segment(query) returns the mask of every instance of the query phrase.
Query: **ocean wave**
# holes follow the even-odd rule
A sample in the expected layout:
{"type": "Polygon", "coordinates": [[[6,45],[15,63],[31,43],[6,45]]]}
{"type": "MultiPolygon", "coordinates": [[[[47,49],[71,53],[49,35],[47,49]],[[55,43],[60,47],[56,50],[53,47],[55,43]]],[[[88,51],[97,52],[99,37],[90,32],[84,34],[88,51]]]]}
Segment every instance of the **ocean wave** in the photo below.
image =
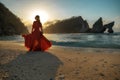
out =
{"type": "MultiPolygon", "coordinates": [[[[107,33],[101,34],[85,33],[72,33],[74,34],[70,33],[72,34],[46,34],[44,35],[47,39],[51,41],[53,45],[61,46],[74,47],[84,47],[99,48],[113,48],[120,49],[120,33],[112,33],[114,34],[107,33]]],[[[16,41],[22,42],[20,41],[24,42],[24,38],[23,37],[19,35],[14,35],[16,36],[6,36],[0,37],[0,40],[16,41]]]]}
{"type": "Polygon", "coordinates": [[[92,41],[86,42],[61,42],[55,41],[51,41],[53,45],[63,46],[70,47],[84,47],[97,48],[111,48],[120,49],[120,45],[118,44],[111,44],[99,43],[96,41],[97,42],[92,41]]]}

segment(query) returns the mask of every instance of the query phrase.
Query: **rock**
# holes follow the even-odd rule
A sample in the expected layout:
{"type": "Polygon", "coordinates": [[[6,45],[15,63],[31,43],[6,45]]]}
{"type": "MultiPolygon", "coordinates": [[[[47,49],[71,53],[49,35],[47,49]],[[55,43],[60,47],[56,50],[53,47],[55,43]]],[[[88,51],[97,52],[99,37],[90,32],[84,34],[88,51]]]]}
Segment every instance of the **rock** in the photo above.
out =
{"type": "Polygon", "coordinates": [[[0,22],[0,34],[2,34],[2,27],[1,29],[2,25],[1,24],[3,23],[0,22]]]}
{"type": "Polygon", "coordinates": [[[109,34],[110,33],[113,33],[114,32],[113,29],[108,29],[109,34]]]}
{"type": "Polygon", "coordinates": [[[0,26],[0,34],[2,34],[2,30],[0,26]]]}
{"type": "Polygon", "coordinates": [[[13,26],[7,26],[2,30],[4,31],[4,35],[14,35],[16,32],[13,26]]]}
{"type": "Polygon", "coordinates": [[[114,22],[108,23],[110,24],[103,25],[103,22],[101,17],[93,24],[93,28],[89,30],[89,32],[94,33],[104,33],[106,30],[107,28],[109,33],[113,33],[114,32],[112,28],[114,24],[114,22]]]}
{"type": "Polygon", "coordinates": [[[54,24],[54,20],[52,24],[52,21],[49,25],[49,23],[45,24],[50,26],[46,26],[46,28],[44,30],[45,33],[104,33],[108,28],[108,32],[111,33],[113,33],[114,32],[112,28],[114,24],[114,22],[108,23],[110,24],[103,25],[102,17],[101,17],[94,23],[92,28],[89,28],[89,26],[86,20],[85,20],[80,16],[76,17],[74,17],[67,19],[61,20],[60,22],[60,20],[55,23],[54,24]]]}
{"type": "Polygon", "coordinates": [[[103,26],[106,28],[107,28],[109,33],[113,33],[114,32],[112,28],[113,27],[115,22],[114,21],[110,23],[109,23],[103,26]]]}
{"type": "Polygon", "coordinates": [[[89,26],[86,20],[84,21],[82,21],[82,28],[80,30],[81,33],[84,33],[88,31],[89,30],[89,26]]]}
{"type": "Polygon", "coordinates": [[[20,18],[15,15],[7,8],[1,3],[0,4],[0,35],[17,35],[24,34],[28,33],[28,31],[25,25],[21,22],[20,18]]]}
{"type": "Polygon", "coordinates": [[[55,23],[54,22],[53,20],[54,25],[53,23],[52,25],[46,24],[50,26],[47,26],[44,30],[45,33],[78,33],[82,32],[82,33],[87,31],[89,28],[89,26],[86,20],[85,22],[81,16],[77,16],[79,17],[73,17],[59,21],[55,23]]]}
{"type": "Polygon", "coordinates": [[[106,29],[103,25],[102,18],[100,17],[93,25],[93,27],[91,31],[93,33],[103,33],[106,29]]]}

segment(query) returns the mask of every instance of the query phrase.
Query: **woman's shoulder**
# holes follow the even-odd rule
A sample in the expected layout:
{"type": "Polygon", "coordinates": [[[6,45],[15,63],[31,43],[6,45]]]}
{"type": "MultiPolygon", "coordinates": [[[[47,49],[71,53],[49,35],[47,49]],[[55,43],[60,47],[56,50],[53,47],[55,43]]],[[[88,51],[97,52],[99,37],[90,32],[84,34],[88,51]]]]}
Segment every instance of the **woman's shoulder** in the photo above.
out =
{"type": "Polygon", "coordinates": [[[33,23],[36,23],[38,21],[33,21],[33,23]]]}
{"type": "Polygon", "coordinates": [[[41,22],[39,21],[33,21],[33,23],[40,23],[41,25],[41,22]]]}
{"type": "Polygon", "coordinates": [[[33,25],[38,26],[42,26],[41,22],[37,21],[35,21],[34,20],[33,25]]]}

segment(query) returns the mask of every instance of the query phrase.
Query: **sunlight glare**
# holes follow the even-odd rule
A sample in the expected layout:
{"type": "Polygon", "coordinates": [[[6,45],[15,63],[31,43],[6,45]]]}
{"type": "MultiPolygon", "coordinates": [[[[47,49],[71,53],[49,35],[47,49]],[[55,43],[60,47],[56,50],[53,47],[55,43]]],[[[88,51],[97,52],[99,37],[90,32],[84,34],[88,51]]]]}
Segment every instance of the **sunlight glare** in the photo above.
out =
{"type": "Polygon", "coordinates": [[[30,17],[29,17],[31,21],[34,21],[35,20],[35,16],[38,15],[40,16],[40,20],[43,24],[44,23],[49,19],[48,13],[47,15],[47,12],[43,11],[39,10],[41,11],[33,11],[30,15],[30,17]]]}

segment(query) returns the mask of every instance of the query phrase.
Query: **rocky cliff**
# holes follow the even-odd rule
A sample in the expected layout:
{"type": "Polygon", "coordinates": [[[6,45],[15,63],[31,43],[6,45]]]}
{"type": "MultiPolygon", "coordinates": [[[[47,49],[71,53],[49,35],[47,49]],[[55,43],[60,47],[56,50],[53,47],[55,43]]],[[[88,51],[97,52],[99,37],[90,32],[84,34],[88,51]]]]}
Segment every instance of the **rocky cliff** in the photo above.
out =
{"type": "Polygon", "coordinates": [[[88,25],[87,21],[83,20],[84,19],[80,16],[76,17],[73,17],[68,19],[62,20],[60,22],[60,20],[57,22],[53,24],[49,23],[50,24],[52,24],[46,27],[48,28],[44,29],[44,32],[49,33],[74,33],[85,32],[89,29],[89,25],[88,25]]]}
{"type": "Polygon", "coordinates": [[[114,32],[112,28],[114,25],[114,21],[110,23],[103,25],[103,22],[101,17],[94,23],[92,29],[88,32],[95,33],[104,33],[107,29],[108,31],[108,33],[113,33],[114,32]]]}
{"type": "Polygon", "coordinates": [[[114,32],[112,28],[113,28],[114,24],[114,22],[108,23],[110,24],[103,25],[102,17],[101,17],[93,24],[92,28],[90,28],[88,22],[85,20],[80,16],[76,17],[73,17],[68,19],[60,20],[62,21],[59,20],[55,23],[50,22],[46,25],[48,25],[47,28],[44,29],[44,32],[47,33],[104,33],[107,29],[109,33],[113,33],[114,32]]]}
{"type": "Polygon", "coordinates": [[[0,4],[0,35],[16,35],[17,34],[18,35],[28,33],[28,31],[24,24],[22,23],[20,19],[16,16],[7,8],[1,3],[0,4]]]}

